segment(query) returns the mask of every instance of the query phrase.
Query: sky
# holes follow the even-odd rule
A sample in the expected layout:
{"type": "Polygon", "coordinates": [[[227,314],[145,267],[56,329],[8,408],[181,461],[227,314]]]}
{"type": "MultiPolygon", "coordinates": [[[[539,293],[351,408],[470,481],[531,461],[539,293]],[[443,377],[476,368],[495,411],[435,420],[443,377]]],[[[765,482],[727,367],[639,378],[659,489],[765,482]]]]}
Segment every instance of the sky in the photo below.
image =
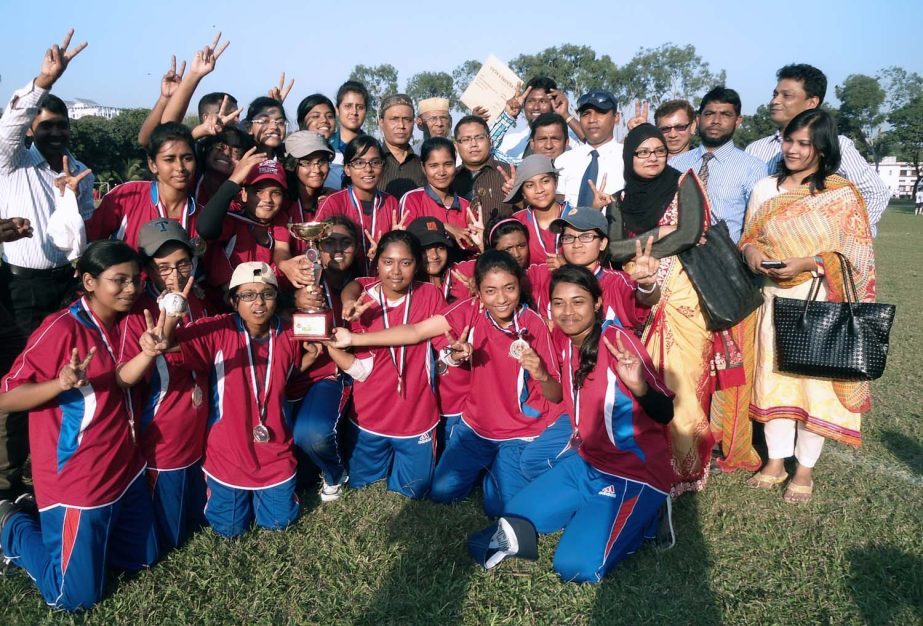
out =
{"type": "Polygon", "coordinates": [[[873,75],[881,68],[894,65],[923,74],[923,3],[918,0],[775,2],[726,1],[594,2],[428,2],[348,0],[344,2],[208,2],[165,0],[150,2],[120,2],[85,0],[81,2],[0,0],[0,99],[4,107],[13,91],[26,84],[39,70],[44,51],[71,27],[76,29],[75,40],[89,43],[52,90],[64,99],[87,98],[112,107],[150,107],[159,95],[159,82],[173,55],[188,60],[220,30],[231,43],[215,71],[203,81],[198,95],[217,90],[232,92],[243,105],[277,83],[282,70],[296,81],[286,107],[291,109],[306,95],[319,91],[332,97],[355,65],[390,63],[398,69],[400,88],[417,71],[450,71],[467,59],[483,59],[491,52],[503,60],[565,43],[587,45],[622,66],[640,49],[665,44],[692,45],[713,71],[727,71],[727,85],[740,92],[745,114],[768,101],[775,83],[775,70],[790,62],[805,62],[817,66],[829,76],[828,100],[835,100],[833,87],[855,72],[873,75]]]}

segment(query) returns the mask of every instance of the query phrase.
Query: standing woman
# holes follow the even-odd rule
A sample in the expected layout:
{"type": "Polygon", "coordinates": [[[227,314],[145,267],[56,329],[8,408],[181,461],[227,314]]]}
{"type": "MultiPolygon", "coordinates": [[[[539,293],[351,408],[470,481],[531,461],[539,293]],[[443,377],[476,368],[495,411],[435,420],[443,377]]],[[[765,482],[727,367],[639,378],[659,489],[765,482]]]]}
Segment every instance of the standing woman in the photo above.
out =
{"type": "Polygon", "coordinates": [[[578,452],[567,457],[522,490],[510,501],[497,523],[473,537],[469,545],[474,556],[490,569],[507,556],[517,555],[517,549],[497,550],[497,545],[534,546],[536,530],[542,534],[564,529],[554,557],[553,568],[564,581],[597,583],[620,562],[656,534],[659,508],[667,500],[672,478],[669,445],[665,426],[673,416],[672,394],[655,371],[648,354],[634,335],[611,322],[601,320],[602,290],[588,269],[567,264],[552,274],[551,293],[556,345],[563,347],[562,384],[567,412],[571,417],[572,432],[570,446],[578,452]]]}
{"type": "Polygon", "coordinates": [[[690,173],[685,175],[668,166],[666,141],[661,132],[651,124],[641,124],[630,131],[625,140],[623,157],[626,185],[609,208],[610,236],[610,251],[613,261],[624,264],[625,270],[632,274],[634,267],[629,262],[636,253],[639,243],[645,246],[650,236],[655,238],[649,255],[661,260],[655,273],[661,294],[645,326],[641,339],[669,388],[674,391],[674,418],[670,425],[674,475],[673,495],[703,489],[707,477],[713,441],[708,414],[711,384],[712,333],[707,329],[697,293],[677,254],[697,243],[702,236],[706,222],[707,201],[695,175],[690,173]],[[679,191],[683,185],[689,185],[681,201],[679,191]]]}
{"type": "Polygon", "coordinates": [[[155,181],[132,181],[116,186],[104,198],[86,225],[87,241],[95,241],[112,238],[124,241],[133,248],[137,248],[138,234],[141,226],[157,218],[168,218],[178,222],[194,239],[197,235],[196,223],[198,216],[198,206],[193,196],[196,170],[195,143],[188,128],[179,123],[169,122],[157,126],[152,133],[147,149],[148,165],[155,181]]]}
{"type": "Polygon", "coordinates": [[[839,381],[780,373],[776,366],[772,305],[774,297],[808,299],[813,276],[823,276],[818,301],[844,302],[844,284],[850,277],[844,276],[838,254],[848,258],[860,302],[875,301],[875,263],[870,226],[861,195],[849,181],[835,174],[841,162],[835,122],[826,111],[812,108],[794,117],[783,132],[781,173],[761,180],[754,188],[740,245],[749,268],[764,276],[764,304],[747,321],[746,337],[755,337],[755,344],[744,347],[755,352],[755,372],[747,372],[747,381],[753,380],[748,413],[752,419],[764,422],[769,461],[747,484],[759,488],[770,488],[789,479],[782,462],[793,454],[799,463],[783,497],[787,502],[805,502],[812,498],[814,484],[812,472],[826,438],[857,446],[861,443],[861,416],[871,408],[870,383],[839,381]],[[782,261],[783,267],[769,270],[763,262],[782,261]]]}
{"type": "Polygon", "coordinates": [[[349,142],[344,153],[345,172],[349,182],[344,189],[327,197],[321,204],[316,217],[317,221],[323,221],[334,215],[343,215],[351,220],[363,237],[361,243],[364,276],[368,274],[375,267],[370,265],[370,252],[374,254],[374,245],[384,233],[390,231],[399,213],[398,201],[394,196],[378,190],[378,184],[382,176],[384,165],[382,146],[375,138],[368,135],[360,135],[349,142]]]}
{"type": "Polygon", "coordinates": [[[3,556],[27,571],[50,606],[72,610],[89,608],[101,600],[108,566],[134,571],[153,564],[157,556],[156,540],[149,543],[153,523],[151,501],[144,475],[145,463],[136,440],[135,417],[129,394],[115,381],[121,317],[130,311],[140,293],[140,273],[136,252],[121,241],[102,241],[91,244],[76,263],[83,294],[67,308],[51,315],[37,329],[3,381],[0,408],[7,411],[30,411],[29,427],[33,474],[39,521],[6,500],[0,502],[0,540],[3,556]]]}
{"type": "MultiPolygon", "coordinates": [[[[321,135],[325,142],[330,142],[337,129],[335,110],[332,100],[321,94],[313,94],[300,101],[297,110],[297,119],[299,130],[313,131],[321,135]]],[[[343,167],[341,163],[333,164],[331,162],[325,184],[332,189],[338,190],[342,188],[343,178],[343,167]]]]}

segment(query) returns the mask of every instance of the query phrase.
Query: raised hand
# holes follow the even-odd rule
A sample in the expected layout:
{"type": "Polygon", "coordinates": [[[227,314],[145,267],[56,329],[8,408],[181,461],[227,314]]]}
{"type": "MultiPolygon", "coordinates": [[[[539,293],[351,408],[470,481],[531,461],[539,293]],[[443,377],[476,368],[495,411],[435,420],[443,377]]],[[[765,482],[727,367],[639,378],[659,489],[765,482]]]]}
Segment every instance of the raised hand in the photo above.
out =
{"type": "Polygon", "coordinates": [[[548,267],[549,271],[553,271],[566,264],[566,261],[563,256],[559,253],[548,253],[546,256],[546,266],[548,267]]]}
{"type": "Polygon", "coordinates": [[[615,371],[622,382],[638,397],[645,395],[647,391],[647,384],[643,376],[643,365],[641,359],[634,353],[626,349],[620,334],[616,334],[616,346],[613,346],[607,337],[603,336],[602,340],[607,349],[617,362],[615,371]]]}
{"type": "Polygon", "coordinates": [[[162,355],[169,347],[169,343],[165,336],[166,313],[161,310],[158,317],[157,321],[155,322],[150,311],[145,309],[144,314],[146,329],[139,339],[139,343],[141,350],[145,355],[153,358],[162,355]]]}
{"type": "Polygon", "coordinates": [[[471,234],[468,229],[459,227],[445,222],[444,227],[446,232],[450,234],[457,243],[460,248],[470,248],[473,244],[471,238],[471,234]]]}
{"type": "Polygon", "coordinates": [[[632,261],[630,276],[638,285],[646,289],[657,283],[657,272],[659,268],[659,260],[651,255],[654,238],[651,235],[647,240],[643,249],[639,238],[635,240],[636,253],[632,261]]]}
{"type": "Polygon", "coordinates": [[[407,222],[408,214],[400,214],[400,219],[398,219],[400,211],[392,209],[392,230],[407,230],[407,222]]]}
{"type": "Polygon", "coordinates": [[[630,130],[648,121],[649,117],[649,102],[646,100],[636,100],[635,105],[635,115],[626,122],[628,130],[630,130]]]}
{"type": "Polygon", "coordinates": [[[258,147],[254,146],[249,149],[241,158],[230,175],[229,179],[242,186],[244,185],[254,167],[268,158],[266,154],[258,151],[258,147]]]}
{"type": "Polygon", "coordinates": [[[29,219],[18,217],[14,217],[8,219],[0,218],[0,242],[10,242],[18,240],[25,237],[33,237],[33,231],[29,219]]]}
{"type": "Polygon", "coordinates": [[[607,174],[604,173],[598,188],[593,180],[589,180],[588,183],[593,194],[593,198],[592,208],[597,209],[601,209],[606,207],[613,202],[613,196],[603,191],[605,189],[607,180],[607,174]]]}
{"type": "Polygon", "coordinates": [[[552,103],[552,110],[566,119],[570,116],[569,109],[569,102],[566,96],[562,91],[555,89],[549,93],[552,103]]]}
{"type": "Polygon", "coordinates": [[[502,195],[504,198],[508,196],[512,190],[515,182],[516,174],[516,169],[514,164],[509,164],[510,172],[508,175],[501,166],[496,169],[504,180],[501,190],[502,195]]]}
{"type": "Polygon", "coordinates": [[[268,96],[283,103],[291,91],[295,80],[292,78],[287,86],[285,84],[285,73],[282,71],[278,87],[277,85],[269,89],[268,96]]]}
{"type": "Polygon", "coordinates": [[[509,116],[516,120],[524,105],[526,99],[531,91],[532,87],[528,87],[523,93],[522,88],[522,82],[520,81],[516,88],[515,95],[506,102],[505,110],[509,116]]]}
{"type": "Polygon", "coordinates": [[[76,196],[80,183],[93,172],[88,169],[83,170],[75,176],[70,173],[70,169],[68,155],[62,156],[62,173],[53,182],[59,193],[60,198],[64,196],[66,187],[68,187],[76,196]]]}
{"type": "Polygon", "coordinates": [[[225,94],[220,105],[218,113],[208,114],[204,116],[202,123],[193,130],[193,134],[196,139],[206,136],[215,136],[222,132],[226,126],[236,124],[243,109],[239,108],[235,110],[229,108],[227,94],[225,94]]]}
{"type": "Polygon", "coordinates": [[[342,305],[342,320],[351,322],[356,321],[376,302],[364,290],[356,301],[344,301],[342,305]]]}
{"type": "Polygon", "coordinates": [[[367,257],[369,261],[372,261],[377,251],[377,247],[379,239],[376,239],[371,232],[367,229],[363,229],[363,233],[369,243],[369,247],[367,251],[367,257]]]}
{"type": "Polygon", "coordinates": [[[299,254],[289,259],[279,262],[277,265],[295,289],[305,288],[307,294],[313,295],[319,291],[314,284],[314,277],[313,264],[309,263],[307,259],[304,255],[299,254]]]}
{"type": "Polygon", "coordinates": [[[466,210],[468,225],[468,234],[471,240],[478,249],[482,252],[484,251],[484,233],[485,229],[483,213],[483,208],[480,202],[477,202],[477,213],[472,212],[470,205],[466,210]]]}
{"type": "Polygon", "coordinates": [[[469,360],[473,352],[473,346],[467,340],[469,333],[469,327],[466,326],[458,338],[454,337],[448,330],[445,334],[445,338],[447,342],[447,348],[451,354],[451,359],[458,364],[469,360]]]}
{"type": "Polygon", "coordinates": [[[194,75],[200,79],[206,75],[214,71],[217,61],[229,45],[229,40],[219,46],[222,33],[218,32],[212,42],[201,50],[197,51],[190,67],[190,75],[194,75]]]}
{"type": "Polygon", "coordinates": [[[91,348],[84,359],[81,361],[78,350],[75,346],[72,351],[70,361],[62,367],[59,373],[58,378],[59,385],[62,391],[66,391],[86,385],[88,382],[87,371],[88,367],[94,356],[96,351],[95,347],[91,348]]]}
{"type": "Polygon", "coordinates": [[[490,115],[486,107],[480,106],[475,106],[472,110],[472,114],[482,118],[486,121],[489,121],[490,115]]]}
{"type": "Polygon", "coordinates": [[[61,44],[54,44],[46,52],[43,58],[40,74],[36,77],[35,85],[43,89],[50,89],[65,71],[71,60],[87,46],[86,42],[79,44],[73,50],[68,50],[75,29],[70,29],[65,36],[61,44]]]}
{"type": "Polygon", "coordinates": [[[471,295],[474,296],[477,292],[476,285],[474,279],[468,277],[463,274],[458,270],[453,268],[451,271],[451,275],[458,281],[467,288],[471,295]]]}
{"type": "Polygon", "coordinates": [[[170,98],[176,91],[182,81],[186,68],[186,60],[182,61],[179,71],[177,71],[176,56],[172,54],[171,61],[171,65],[167,72],[163,77],[161,83],[161,96],[166,99],[170,98]]]}

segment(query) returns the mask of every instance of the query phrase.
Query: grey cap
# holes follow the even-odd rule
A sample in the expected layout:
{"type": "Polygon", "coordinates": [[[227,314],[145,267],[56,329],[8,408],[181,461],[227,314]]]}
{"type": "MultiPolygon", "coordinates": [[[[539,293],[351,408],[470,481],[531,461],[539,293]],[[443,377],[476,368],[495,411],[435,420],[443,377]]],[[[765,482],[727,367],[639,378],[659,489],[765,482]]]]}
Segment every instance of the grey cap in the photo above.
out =
{"type": "Polygon", "coordinates": [[[548,173],[557,174],[559,170],[555,168],[551,159],[547,156],[536,154],[532,154],[524,159],[516,169],[516,176],[511,191],[503,201],[508,203],[517,201],[522,186],[526,181],[535,176],[548,173]]]}
{"type": "Polygon", "coordinates": [[[606,218],[600,210],[587,207],[577,207],[571,209],[559,218],[552,221],[549,227],[550,231],[557,234],[563,232],[565,226],[569,226],[578,231],[585,231],[596,230],[604,237],[608,236],[608,223],[606,218]]]}
{"type": "Polygon", "coordinates": [[[318,132],[306,130],[301,130],[288,135],[284,141],[286,153],[296,159],[302,158],[317,152],[323,152],[328,154],[332,158],[335,154],[325,138],[318,132]]]}
{"type": "Polygon", "coordinates": [[[159,218],[146,223],[139,229],[138,240],[138,250],[148,257],[154,257],[159,249],[166,243],[175,241],[187,247],[192,255],[194,248],[187,232],[178,221],[166,218],[159,218]]]}

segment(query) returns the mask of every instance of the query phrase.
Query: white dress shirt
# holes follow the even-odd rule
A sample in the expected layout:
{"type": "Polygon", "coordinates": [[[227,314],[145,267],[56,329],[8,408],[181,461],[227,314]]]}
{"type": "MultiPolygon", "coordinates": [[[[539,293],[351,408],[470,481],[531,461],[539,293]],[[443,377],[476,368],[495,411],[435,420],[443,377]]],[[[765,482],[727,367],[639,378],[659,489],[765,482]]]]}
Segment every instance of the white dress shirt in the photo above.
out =
{"type": "Polygon", "coordinates": [[[605,188],[600,190],[606,193],[613,194],[624,187],[623,145],[613,139],[599,146],[594,147],[588,144],[578,144],[558,157],[555,161],[555,167],[560,169],[558,184],[558,193],[563,194],[566,201],[576,208],[583,175],[591,161],[590,152],[595,149],[598,153],[598,174],[595,183],[598,188],[604,175],[606,177],[605,188]]]}
{"type": "MultiPolygon", "coordinates": [[[[840,134],[838,138],[841,154],[841,163],[837,173],[847,179],[855,185],[865,201],[867,213],[873,237],[877,235],[876,223],[881,219],[890,199],[890,191],[887,185],[855,148],[852,140],[840,134]]],[[[777,173],[782,158],[781,151],[782,140],[781,134],[778,130],[775,134],[755,141],[747,146],[745,151],[767,163],[769,174],[777,173]]]]}
{"type": "MultiPolygon", "coordinates": [[[[53,245],[47,235],[47,223],[55,208],[55,189],[53,181],[61,175],[54,171],[35,146],[25,147],[25,135],[49,91],[34,86],[34,81],[14,93],[0,121],[0,218],[20,217],[30,219],[34,236],[3,244],[3,261],[12,265],[34,269],[48,269],[68,264],[67,255],[53,245]]],[[[90,218],[94,210],[92,194],[94,179],[92,174],[83,179],[78,188],[78,207],[85,220],[90,218]]],[[[68,152],[71,173],[75,174],[88,168],[68,152]]]]}

